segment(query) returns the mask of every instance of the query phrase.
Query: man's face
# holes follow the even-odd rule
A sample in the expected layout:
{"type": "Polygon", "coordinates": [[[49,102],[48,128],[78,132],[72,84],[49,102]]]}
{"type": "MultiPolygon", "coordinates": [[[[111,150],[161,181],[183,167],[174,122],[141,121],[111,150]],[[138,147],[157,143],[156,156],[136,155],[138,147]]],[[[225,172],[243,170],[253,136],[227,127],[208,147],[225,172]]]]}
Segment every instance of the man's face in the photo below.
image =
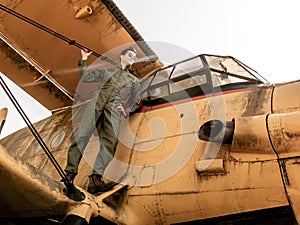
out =
{"type": "Polygon", "coordinates": [[[133,51],[127,51],[127,53],[123,55],[119,56],[121,57],[121,63],[127,66],[130,65],[131,65],[137,60],[136,53],[133,51]]]}

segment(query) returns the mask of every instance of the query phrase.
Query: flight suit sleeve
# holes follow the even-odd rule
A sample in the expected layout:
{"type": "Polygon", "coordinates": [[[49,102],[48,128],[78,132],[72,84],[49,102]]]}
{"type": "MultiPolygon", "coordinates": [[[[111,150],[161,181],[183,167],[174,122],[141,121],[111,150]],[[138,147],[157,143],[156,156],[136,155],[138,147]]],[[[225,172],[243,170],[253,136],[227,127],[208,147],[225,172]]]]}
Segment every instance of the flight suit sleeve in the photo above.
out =
{"type": "Polygon", "coordinates": [[[78,66],[81,77],[81,81],[84,82],[99,82],[103,77],[104,72],[105,74],[105,69],[99,68],[96,69],[91,71],[88,70],[88,65],[87,60],[79,60],[78,62],[78,66]]]}

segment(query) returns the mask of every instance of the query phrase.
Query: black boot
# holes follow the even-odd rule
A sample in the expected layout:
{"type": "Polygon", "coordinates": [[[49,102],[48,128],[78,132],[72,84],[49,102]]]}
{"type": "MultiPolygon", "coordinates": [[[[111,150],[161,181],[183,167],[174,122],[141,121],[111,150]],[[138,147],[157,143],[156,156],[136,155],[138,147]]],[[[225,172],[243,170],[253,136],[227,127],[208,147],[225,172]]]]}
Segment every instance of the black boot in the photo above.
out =
{"type": "MultiPolygon", "coordinates": [[[[77,174],[77,173],[72,172],[68,171],[65,171],[67,177],[70,182],[73,183],[74,180],[77,174]]],[[[63,178],[59,181],[64,182],[65,182],[65,179],[63,178]]]]}
{"type": "Polygon", "coordinates": [[[107,191],[113,188],[117,183],[112,181],[111,181],[107,183],[104,182],[101,175],[97,174],[93,174],[89,176],[89,182],[88,189],[87,191],[92,194],[95,194],[107,191]]]}

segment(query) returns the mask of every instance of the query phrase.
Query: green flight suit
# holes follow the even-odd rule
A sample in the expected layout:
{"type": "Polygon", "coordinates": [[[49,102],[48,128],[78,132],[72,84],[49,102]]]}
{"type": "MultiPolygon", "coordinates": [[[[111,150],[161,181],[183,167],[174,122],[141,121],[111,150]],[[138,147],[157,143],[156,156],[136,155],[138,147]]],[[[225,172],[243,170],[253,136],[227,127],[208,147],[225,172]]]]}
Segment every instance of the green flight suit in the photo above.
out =
{"type": "Polygon", "coordinates": [[[86,60],[81,60],[78,65],[80,70],[82,82],[96,82],[101,81],[98,89],[95,93],[84,114],[79,126],[72,136],[72,143],[68,151],[67,165],[65,171],[77,173],[79,163],[82,157],[83,152],[93,132],[97,129],[100,141],[100,150],[95,162],[93,173],[103,175],[105,168],[113,158],[118,141],[120,122],[122,116],[121,113],[116,110],[116,106],[120,104],[128,106],[125,109],[127,115],[138,107],[136,104],[140,98],[140,87],[138,79],[127,70],[123,70],[121,68],[98,68],[88,73],[86,60]]]}

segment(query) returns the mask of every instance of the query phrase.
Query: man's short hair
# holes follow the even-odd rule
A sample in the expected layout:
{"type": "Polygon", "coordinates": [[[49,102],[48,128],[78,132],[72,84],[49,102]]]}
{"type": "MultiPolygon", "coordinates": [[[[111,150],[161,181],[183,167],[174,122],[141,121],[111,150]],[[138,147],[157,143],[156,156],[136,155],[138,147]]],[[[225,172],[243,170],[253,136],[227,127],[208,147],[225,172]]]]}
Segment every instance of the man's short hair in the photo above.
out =
{"type": "Polygon", "coordinates": [[[124,55],[129,51],[131,51],[137,53],[135,49],[136,48],[130,47],[127,48],[121,51],[120,55],[124,55]]]}

